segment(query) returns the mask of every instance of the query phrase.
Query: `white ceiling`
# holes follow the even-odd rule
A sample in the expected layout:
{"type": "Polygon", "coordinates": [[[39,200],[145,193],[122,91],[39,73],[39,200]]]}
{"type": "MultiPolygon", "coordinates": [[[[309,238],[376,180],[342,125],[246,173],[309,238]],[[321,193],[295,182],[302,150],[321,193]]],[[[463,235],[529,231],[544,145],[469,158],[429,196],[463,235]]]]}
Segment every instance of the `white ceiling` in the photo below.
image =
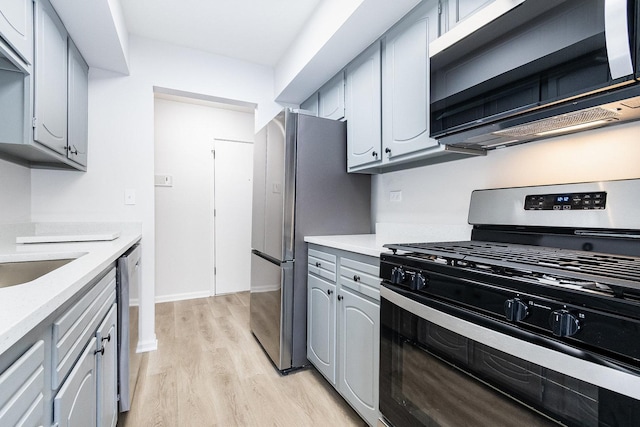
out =
{"type": "Polygon", "coordinates": [[[282,56],[321,0],[127,0],[120,0],[127,28],[131,34],[270,66],[274,66],[282,56]]]}

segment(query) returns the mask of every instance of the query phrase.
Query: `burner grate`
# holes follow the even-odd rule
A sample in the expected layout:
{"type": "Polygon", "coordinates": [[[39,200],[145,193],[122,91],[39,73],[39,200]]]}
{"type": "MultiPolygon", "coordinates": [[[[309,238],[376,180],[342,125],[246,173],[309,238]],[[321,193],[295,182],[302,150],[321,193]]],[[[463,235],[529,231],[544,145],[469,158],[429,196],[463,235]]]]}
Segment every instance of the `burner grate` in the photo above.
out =
{"type": "Polygon", "coordinates": [[[636,287],[640,281],[640,258],[636,257],[578,251],[565,249],[492,242],[476,241],[462,242],[393,244],[386,246],[393,249],[440,257],[453,261],[476,262],[511,268],[528,268],[534,271],[546,272],[552,269],[555,273],[562,272],[568,276],[582,278],[586,275],[597,281],[604,281],[609,280],[633,283],[636,287]]]}

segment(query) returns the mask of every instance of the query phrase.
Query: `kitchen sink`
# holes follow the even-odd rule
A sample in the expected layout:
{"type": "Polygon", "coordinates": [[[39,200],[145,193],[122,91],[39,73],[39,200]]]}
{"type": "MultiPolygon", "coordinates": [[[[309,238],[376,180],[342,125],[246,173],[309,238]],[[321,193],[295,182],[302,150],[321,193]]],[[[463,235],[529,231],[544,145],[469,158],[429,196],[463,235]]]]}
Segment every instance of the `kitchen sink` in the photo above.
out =
{"type": "Polygon", "coordinates": [[[69,258],[67,259],[43,260],[0,263],[0,288],[8,287],[25,283],[36,279],[74,260],[76,258],[69,258]]]}

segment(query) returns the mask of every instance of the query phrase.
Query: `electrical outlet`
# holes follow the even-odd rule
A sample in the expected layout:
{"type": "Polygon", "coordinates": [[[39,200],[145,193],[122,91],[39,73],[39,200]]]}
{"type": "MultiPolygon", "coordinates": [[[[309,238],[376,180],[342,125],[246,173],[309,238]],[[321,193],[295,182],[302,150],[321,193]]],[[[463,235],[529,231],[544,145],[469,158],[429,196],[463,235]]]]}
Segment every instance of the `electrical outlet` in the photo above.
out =
{"type": "Polygon", "coordinates": [[[136,194],[135,189],[125,189],[124,200],[124,204],[127,205],[135,205],[136,203],[136,194]]]}
{"type": "Polygon", "coordinates": [[[396,191],[390,191],[390,196],[389,200],[392,202],[401,202],[402,200],[402,191],[398,190],[396,191]]]}

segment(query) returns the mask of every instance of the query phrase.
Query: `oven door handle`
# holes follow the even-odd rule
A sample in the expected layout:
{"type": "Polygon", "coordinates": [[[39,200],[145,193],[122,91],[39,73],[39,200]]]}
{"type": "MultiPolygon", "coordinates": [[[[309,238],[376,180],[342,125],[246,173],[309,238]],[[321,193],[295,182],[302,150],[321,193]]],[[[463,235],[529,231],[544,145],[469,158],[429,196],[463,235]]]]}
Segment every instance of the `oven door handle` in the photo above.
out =
{"type": "Polygon", "coordinates": [[[467,320],[437,309],[431,306],[411,299],[392,289],[390,285],[383,282],[380,291],[380,298],[420,318],[467,338],[521,359],[569,376],[640,400],[640,374],[592,354],[518,329],[506,324],[439,301],[433,301],[433,305],[452,308],[448,311],[463,313],[467,320]],[[499,331],[511,328],[521,336],[526,335],[530,338],[518,338],[499,331]],[[552,343],[556,347],[565,350],[560,351],[535,343],[535,341],[552,343]]]}

